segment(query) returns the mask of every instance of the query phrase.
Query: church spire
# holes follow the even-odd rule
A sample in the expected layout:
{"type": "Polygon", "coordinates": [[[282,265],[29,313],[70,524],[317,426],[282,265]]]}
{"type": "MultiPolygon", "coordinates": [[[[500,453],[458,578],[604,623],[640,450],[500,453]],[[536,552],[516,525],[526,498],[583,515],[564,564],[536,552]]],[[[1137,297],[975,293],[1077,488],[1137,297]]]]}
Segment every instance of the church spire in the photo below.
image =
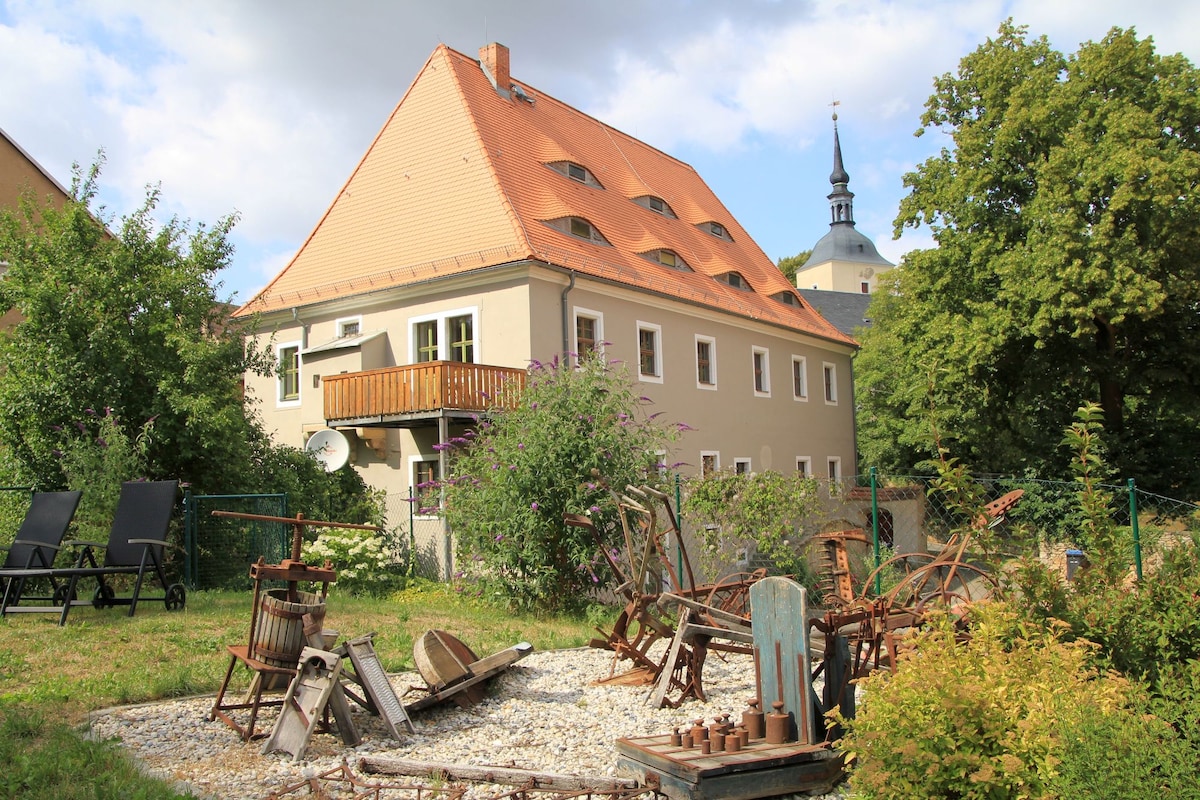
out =
{"type": "Polygon", "coordinates": [[[827,196],[830,202],[831,210],[831,225],[840,224],[847,224],[854,227],[853,212],[853,193],[848,190],[849,175],[844,168],[837,126],[837,115],[835,111],[832,116],[834,131],[834,164],[833,171],[830,176],[830,182],[833,186],[832,192],[827,196]]]}

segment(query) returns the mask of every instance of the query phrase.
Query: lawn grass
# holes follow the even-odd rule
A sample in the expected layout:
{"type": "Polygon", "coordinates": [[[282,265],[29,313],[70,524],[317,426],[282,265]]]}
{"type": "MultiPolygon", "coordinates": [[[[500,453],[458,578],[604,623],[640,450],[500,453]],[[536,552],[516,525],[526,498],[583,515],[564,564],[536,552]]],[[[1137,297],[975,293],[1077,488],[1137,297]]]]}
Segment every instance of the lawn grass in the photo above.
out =
{"type": "MultiPolygon", "coordinates": [[[[248,643],[252,595],[248,592],[193,592],[183,610],[168,613],[160,602],[140,603],[135,617],[126,617],[127,608],[73,608],[66,626],[60,628],[52,614],[13,614],[0,620],[0,762],[9,765],[0,772],[0,798],[176,798],[168,787],[138,775],[118,747],[84,740],[79,734],[86,726],[88,712],[105,707],[199,694],[215,694],[229,662],[225,645],[248,643]]],[[[386,671],[412,669],[412,640],[433,627],[449,631],[482,656],[527,640],[540,650],[585,646],[594,633],[592,623],[583,619],[541,618],[519,615],[460,596],[445,585],[420,582],[386,599],[329,596],[325,625],[348,638],[375,632],[375,649],[386,671]]]]}

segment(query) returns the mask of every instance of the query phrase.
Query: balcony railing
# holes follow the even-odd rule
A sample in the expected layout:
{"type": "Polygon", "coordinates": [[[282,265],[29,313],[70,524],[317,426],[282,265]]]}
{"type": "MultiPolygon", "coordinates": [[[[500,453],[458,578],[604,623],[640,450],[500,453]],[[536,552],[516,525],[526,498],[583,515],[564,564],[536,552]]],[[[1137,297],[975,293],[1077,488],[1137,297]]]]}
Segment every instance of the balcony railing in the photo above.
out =
{"type": "Polygon", "coordinates": [[[324,415],[327,421],[357,424],[395,422],[434,415],[446,411],[479,412],[493,408],[499,402],[511,402],[512,389],[520,390],[524,386],[525,370],[447,361],[435,361],[324,377],[324,415]]]}

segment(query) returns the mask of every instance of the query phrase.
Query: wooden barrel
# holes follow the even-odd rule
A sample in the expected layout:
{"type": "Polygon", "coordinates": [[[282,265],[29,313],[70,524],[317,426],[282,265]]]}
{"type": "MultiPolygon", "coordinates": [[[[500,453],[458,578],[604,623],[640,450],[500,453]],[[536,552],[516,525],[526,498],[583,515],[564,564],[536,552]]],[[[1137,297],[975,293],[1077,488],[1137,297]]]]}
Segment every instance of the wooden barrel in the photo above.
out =
{"type": "Polygon", "coordinates": [[[325,605],[318,594],[301,591],[296,592],[297,602],[287,601],[288,591],[284,589],[271,589],[264,593],[260,600],[260,610],[255,632],[254,657],[268,664],[281,667],[296,667],[305,642],[303,616],[311,614],[319,623],[325,616],[325,605]]]}

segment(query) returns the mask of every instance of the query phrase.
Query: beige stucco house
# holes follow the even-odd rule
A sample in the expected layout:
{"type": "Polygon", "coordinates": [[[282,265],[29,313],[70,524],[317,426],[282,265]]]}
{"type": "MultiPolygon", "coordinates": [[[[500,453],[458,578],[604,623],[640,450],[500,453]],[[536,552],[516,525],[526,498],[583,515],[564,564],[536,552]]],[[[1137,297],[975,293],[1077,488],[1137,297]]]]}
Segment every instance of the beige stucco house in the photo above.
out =
{"type": "Polygon", "coordinates": [[[289,264],[235,316],[261,315],[261,345],[272,347],[282,367],[279,377],[247,376],[247,388],[276,440],[299,446],[315,431],[328,427],[347,432],[354,464],[368,483],[400,496],[441,470],[436,444],[460,433],[504,380],[519,380],[531,360],[594,349],[626,364],[643,392],[667,418],[691,426],[668,459],[687,463],[685,473],[722,466],[748,470],[806,470],[818,477],[848,477],[856,471],[851,357],[857,345],[813,310],[690,166],[511,77],[507,47],[491,43],[474,59],[441,45],[434,51],[346,182],[289,264]]]}

